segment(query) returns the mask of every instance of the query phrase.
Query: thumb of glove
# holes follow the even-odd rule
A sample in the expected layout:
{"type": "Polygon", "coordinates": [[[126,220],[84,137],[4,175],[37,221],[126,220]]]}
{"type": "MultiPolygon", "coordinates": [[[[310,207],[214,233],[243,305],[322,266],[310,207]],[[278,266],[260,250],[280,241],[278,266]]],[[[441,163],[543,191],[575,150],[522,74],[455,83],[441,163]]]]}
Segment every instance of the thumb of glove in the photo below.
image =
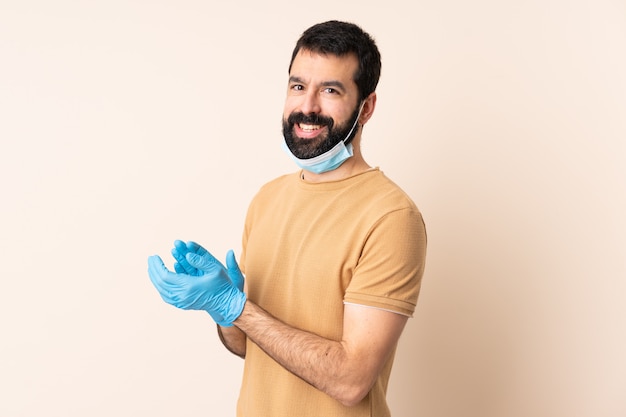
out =
{"type": "Polygon", "coordinates": [[[241,291],[243,291],[244,284],[245,278],[242,273],[236,260],[235,255],[233,250],[229,250],[227,253],[226,258],[227,273],[232,283],[241,291]]]}

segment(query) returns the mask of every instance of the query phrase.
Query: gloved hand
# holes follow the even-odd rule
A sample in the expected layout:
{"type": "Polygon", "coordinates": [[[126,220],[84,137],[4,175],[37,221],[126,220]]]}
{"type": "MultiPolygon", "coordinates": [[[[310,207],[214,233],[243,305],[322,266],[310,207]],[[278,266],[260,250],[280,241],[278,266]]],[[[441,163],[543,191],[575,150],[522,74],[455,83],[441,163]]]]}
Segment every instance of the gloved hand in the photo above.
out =
{"type": "MultiPolygon", "coordinates": [[[[194,276],[200,276],[204,274],[204,271],[198,269],[190,264],[186,257],[187,253],[194,253],[201,256],[211,256],[205,248],[193,241],[184,242],[180,240],[176,240],[172,249],[171,254],[177,262],[174,263],[174,268],[177,273],[187,274],[194,276]]],[[[243,291],[245,279],[235,259],[233,251],[228,251],[226,258],[227,273],[232,283],[241,291],[243,291]]]]}
{"type": "Polygon", "coordinates": [[[184,269],[187,264],[191,273],[198,272],[196,276],[186,273],[174,273],[168,270],[159,256],[155,255],[148,258],[148,270],[151,281],[160,294],[164,301],[178,308],[190,310],[206,310],[220,326],[232,326],[232,322],[236,320],[243,310],[246,300],[246,295],[237,287],[243,284],[243,277],[236,262],[234,254],[231,249],[227,255],[227,262],[232,275],[241,278],[237,284],[233,283],[229,277],[229,273],[224,266],[207,251],[196,249],[200,253],[188,252],[184,256],[185,262],[179,267],[184,269]]]}
{"type": "Polygon", "coordinates": [[[206,249],[194,242],[190,241],[186,243],[180,240],[174,240],[174,246],[171,250],[172,255],[176,261],[174,264],[174,268],[177,273],[183,273],[194,276],[199,276],[203,274],[203,272],[194,267],[192,267],[186,259],[186,253],[195,253],[202,256],[207,253],[206,249]]]}

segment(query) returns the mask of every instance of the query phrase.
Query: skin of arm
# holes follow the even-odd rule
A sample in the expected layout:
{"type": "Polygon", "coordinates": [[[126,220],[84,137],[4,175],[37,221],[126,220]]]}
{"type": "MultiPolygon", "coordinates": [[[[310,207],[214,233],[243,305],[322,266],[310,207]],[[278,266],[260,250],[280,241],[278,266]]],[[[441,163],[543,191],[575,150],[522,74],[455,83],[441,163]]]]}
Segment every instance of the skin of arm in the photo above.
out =
{"type": "Polygon", "coordinates": [[[330,340],[309,332],[292,327],[277,319],[257,305],[248,300],[241,315],[234,323],[234,327],[220,328],[220,336],[227,349],[244,358],[246,337],[250,339],[283,367],[323,392],[347,406],[356,405],[367,395],[396,344],[402,332],[408,317],[388,311],[351,304],[345,304],[344,314],[343,335],[340,341],[330,340]]]}
{"type": "Polygon", "coordinates": [[[224,346],[232,353],[242,358],[245,358],[246,352],[246,335],[241,330],[234,326],[230,327],[223,327],[218,325],[218,334],[221,341],[224,346]]]}

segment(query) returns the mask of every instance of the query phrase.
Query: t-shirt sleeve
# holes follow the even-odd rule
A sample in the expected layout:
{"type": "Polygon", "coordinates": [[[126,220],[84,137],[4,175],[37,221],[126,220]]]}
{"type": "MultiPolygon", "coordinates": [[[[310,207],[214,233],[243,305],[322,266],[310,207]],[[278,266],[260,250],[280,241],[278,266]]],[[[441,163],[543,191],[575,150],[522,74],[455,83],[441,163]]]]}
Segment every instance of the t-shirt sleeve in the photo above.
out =
{"type": "Polygon", "coordinates": [[[416,208],[404,208],[387,214],[373,226],[364,244],[362,253],[344,297],[344,303],[358,304],[387,310],[412,317],[416,306],[425,265],[426,247],[426,232],[422,216],[416,208]]]}

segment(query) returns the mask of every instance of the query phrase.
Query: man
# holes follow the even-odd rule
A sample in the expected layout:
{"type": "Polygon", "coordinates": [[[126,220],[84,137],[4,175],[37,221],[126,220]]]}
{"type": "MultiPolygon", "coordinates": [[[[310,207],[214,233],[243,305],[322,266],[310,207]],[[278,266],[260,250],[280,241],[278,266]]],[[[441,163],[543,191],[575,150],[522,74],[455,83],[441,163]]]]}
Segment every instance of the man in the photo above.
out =
{"type": "Polygon", "coordinates": [[[331,20],[307,29],[297,43],[292,55],[283,121],[284,144],[302,171],[278,178],[262,187],[251,203],[245,222],[240,270],[232,251],[227,254],[225,267],[197,243],[176,241],[173,251],[176,273],[168,271],[158,256],[149,257],[149,276],[165,301],[180,308],[206,310],[218,324],[221,341],[232,352],[246,359],[237,415],[254,417],[357,416],[385,417],[390,415],[385,396],[397,342],[408,318],[414,312],[424,267],[426,236],[421,214],[407,195],[376,168],[370,167],[362,157],[360,144],[363,128],[374,112],[381,65],[379,52],[372,38],[355,25],[331,20]]]}

